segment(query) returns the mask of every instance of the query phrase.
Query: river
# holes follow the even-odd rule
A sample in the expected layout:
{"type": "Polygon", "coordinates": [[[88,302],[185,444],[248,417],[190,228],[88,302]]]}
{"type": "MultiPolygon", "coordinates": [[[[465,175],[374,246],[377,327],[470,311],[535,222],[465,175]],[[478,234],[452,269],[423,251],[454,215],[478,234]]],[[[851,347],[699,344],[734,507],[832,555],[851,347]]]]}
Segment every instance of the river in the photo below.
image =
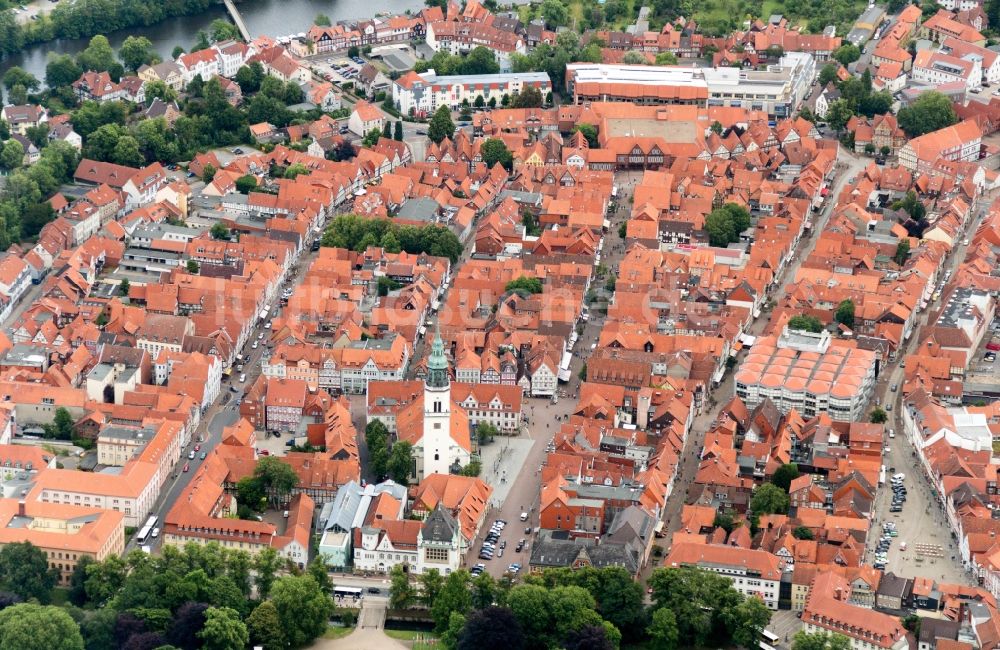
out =
{"type": "MultiPolygon", "coordinates": [[[[421,0],[293,0],[245,0],[237,5],[252,35],[282,36],[307,31],[317,14],[325,14],[333,21],[368,19],[380,12],[402,13],[408,10],[417,11],[425,5],[421,0]]],[[[188,50],[195,41],[199,30],[207,29],[212,20],[229,17],[221,2],[204,14],[175,18],[146,28],[142,27],[118,31],[107,35],[112,46],[116,50],[128,35],[144,36],[150,40],[160,56],[167,60],[175,46],[179,45],[188,50]]],[[[17,64],[40,79],[44,79],[47,52],[76,54],[86,47],[89,39],[53,41],[36,45],[0,60],[0,71],[17,64]]]]}

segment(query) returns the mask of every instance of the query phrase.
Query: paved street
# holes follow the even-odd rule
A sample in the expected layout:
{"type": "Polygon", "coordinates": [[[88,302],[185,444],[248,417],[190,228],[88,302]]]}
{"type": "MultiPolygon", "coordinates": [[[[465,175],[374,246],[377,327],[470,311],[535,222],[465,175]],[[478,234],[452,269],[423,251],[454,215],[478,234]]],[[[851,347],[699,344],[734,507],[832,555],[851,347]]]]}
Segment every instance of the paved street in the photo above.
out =
{"type": "MultiPolygon", "coordinates": [[[[886,425],[896,436],[891,439],[886,437],[885,442],[890,448],[884,459],[889,475],[895,472],[906,473],[907,500],[901,513],[889,513],[892,491],[886,487],[880,490],[877,496],[873,531],[869,538],[867,561],[870,562],[884,522],[895,522],[899,534],[890,547],[886,569],[900,575],[929,577],[950,582],[972,584],[972,578],[965,570],[939,500],[932,492],[928,481],[917,464],[915,448],[905,434],[901,418],[902,388],[905,370],[896,363],[881,375],[876,393],[883,405],[891,405],[890,418],[886,425]],[[901,549],[901,542],[907,542],[907,551],[901,549]],[[894,384],[898,391],[890,390],[894,384]]],[[[914,332],[898,356],[899,360],[914,351],[932,310],[940,309],[940,305],[934,302],[921,314],[914,332]]],[[[996,193],[994,192],[979,201],[964,235],[958,236],[959,242],[976,231],[996,193]]],[[[950,270],[954,272],[965,256],[966,246],[959,243],[945,261],[939,276],[950,270]]]]}

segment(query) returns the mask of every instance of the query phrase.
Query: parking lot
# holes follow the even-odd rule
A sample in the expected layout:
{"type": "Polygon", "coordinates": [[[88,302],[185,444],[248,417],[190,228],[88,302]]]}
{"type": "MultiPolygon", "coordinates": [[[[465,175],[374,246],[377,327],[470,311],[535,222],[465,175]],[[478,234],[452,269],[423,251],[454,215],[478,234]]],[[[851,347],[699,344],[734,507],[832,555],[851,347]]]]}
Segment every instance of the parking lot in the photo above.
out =
{"type": "Polygon", "coordinates": [[[359,56],[353,60],[345,56],[332,56],[324,59],[315,59],[310,62],[311,67],[318,72],[320,76],[327,80],[338,84],[348,82],[355,82],[358,74],[365,62],[359,56]]]}

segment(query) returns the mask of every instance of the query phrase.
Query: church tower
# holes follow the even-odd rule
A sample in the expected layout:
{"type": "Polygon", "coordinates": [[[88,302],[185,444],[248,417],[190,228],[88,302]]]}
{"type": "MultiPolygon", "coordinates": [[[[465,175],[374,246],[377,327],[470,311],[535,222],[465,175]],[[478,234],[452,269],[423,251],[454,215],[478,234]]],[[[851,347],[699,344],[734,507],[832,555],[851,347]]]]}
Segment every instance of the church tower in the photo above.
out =
{"type": "Polygon", "coordinates": [[[428,363],[428,369],[424,392],[424,416],[422,446],[422,472],[419,479],[434,473],[448,474],[454,461],[453,454],[454,442],[451,437],[451,394],[447,360],[444,353],[440,332],[436,333],[428,363]]]}

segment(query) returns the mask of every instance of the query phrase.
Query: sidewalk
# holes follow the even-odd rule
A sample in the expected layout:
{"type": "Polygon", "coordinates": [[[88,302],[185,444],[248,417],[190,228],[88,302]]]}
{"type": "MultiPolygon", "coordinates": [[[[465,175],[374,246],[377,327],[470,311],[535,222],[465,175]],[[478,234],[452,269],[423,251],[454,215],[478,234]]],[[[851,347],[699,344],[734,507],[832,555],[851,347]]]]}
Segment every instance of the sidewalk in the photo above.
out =
{"type": "Polygon", "coordinates": [[[494,441],[481,447],[482,471],[480,477],[494,488],[492,500],[495,507],[501,507],[506,501],[514,481],[521,473],[534,441],[526,437],[497,436],[494,441]]]}

